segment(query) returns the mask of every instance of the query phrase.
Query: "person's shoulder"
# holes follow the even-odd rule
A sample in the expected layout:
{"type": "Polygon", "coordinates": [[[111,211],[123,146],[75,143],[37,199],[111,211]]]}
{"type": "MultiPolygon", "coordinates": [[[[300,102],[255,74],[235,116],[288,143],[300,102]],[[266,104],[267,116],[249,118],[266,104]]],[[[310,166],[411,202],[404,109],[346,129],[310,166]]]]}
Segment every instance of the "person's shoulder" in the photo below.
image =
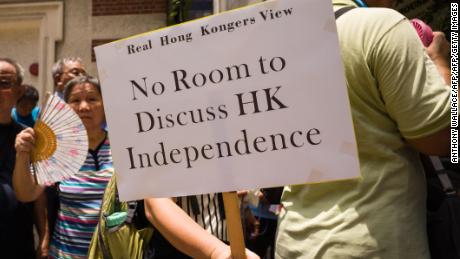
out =
{"type": "Polygon", "coordinates": [[[344,16],[345,17],[349,17],[349,18],[353,17],[359,19],[365,20],[368,23],[384,21],[386,22],[390,22],[393,20],[401,20],[406,18],[404,15],[393,9],[389,8],[378,8],[375,7],[371,8],[355,8],[350,11],[350,15],[344,16]]]}
{"type": "Polygon", "coordinates": [[[11,115],[14,120],[18,119],[17,118],[17,114],[16,107],[13,107],[12,111],[11,109],[11,115]]]}
{"type": "Polygon", "coordinates": [[[106,134],[105,138],[102,143],[100,147],[102,151],[103,150],[110,151],[111,147],[111,145],[109,135],[107,131],[106,130],[106,134]]]}
{"type": "Polygon", "coordinates": [[[366,13],[365,11],[364,15],[370,25],[375,25],[389,29],[402,21],[407,19],[405,16],[395,10],[387,8],[366,8],[366,13]]]}
{"type": "Polygon", "coordinates": [[[38,116],[40,111],[40,107],[39,106],[35,106],[32,111],[31,113],[34,120],[36,120],[38,116]]]}
{"type": "Polygon", "coordinates": [[[32,109],[32,114],[37,115],[38,115],[38,114],[40,111],[40,107],[36,106],[32,109]]]}
{"type": "Polygon", "coordinates": [[[402,21],[407,19],[405,16],[395,10],[387,8],[355,8],[338,20],[338,25],[342,21],[347,27],[351,27],[351,29],[361,28],[365,31],[372,31],[385,32],[389,30],[398,24],[402,21]]]}
{"type": "Polygon", "coordinates": [[[349,51],[349,50],[352,45],[354,49],[363,49],[365,53],[370,53],[376,44],[377,44],[386,36],[390,36],[394,38],[404,37],[394,28],[399,28],[402,26],[410,26],[410,24],[405,16],[394,10],[386,8],[355,8],[343,15],[337,21],[338,34],[342,45],[348,47],[343,50],[349,51]]]}

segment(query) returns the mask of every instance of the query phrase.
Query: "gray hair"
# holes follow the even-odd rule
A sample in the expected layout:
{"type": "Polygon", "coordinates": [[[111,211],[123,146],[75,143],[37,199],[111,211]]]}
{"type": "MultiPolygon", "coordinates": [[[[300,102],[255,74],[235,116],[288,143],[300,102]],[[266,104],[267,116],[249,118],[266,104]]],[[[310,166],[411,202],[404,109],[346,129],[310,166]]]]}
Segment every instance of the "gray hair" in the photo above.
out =
{"type": "Polygon", "coordinates": [[[79,57],[66,57],[59,60],[55,63],[54,64],[52,68],[52,74],[53,78],[54,78],[58,75],[62,74],[64,71],[64,67],[66,63],[71,62],[78,62],[82,64],[83,63],[81,58],[79,57]]]}
{"type": "Polygon", "coordinates": [[[65,85],[63,94],[65,102],[67,102],[70,96],[70,94],[74,86],[83,84],[88,83],[95,86],[98,92],[102,95],[100,84],[98,79],[94,77],[87,75],[83,75],[85,76],[79,76],[71,80],[65,85]]]}
{"type": "Polygon", "coordinates": [[[16,73],[16,77],[17,83],[18,85],[22,85],[22,84],[24,77],[25,72],[23,68],[20,64],[13,60],[9,58],[4,58],[0,57],[0,62],[4,62],[9,64],[15,67],[16,73]]]}

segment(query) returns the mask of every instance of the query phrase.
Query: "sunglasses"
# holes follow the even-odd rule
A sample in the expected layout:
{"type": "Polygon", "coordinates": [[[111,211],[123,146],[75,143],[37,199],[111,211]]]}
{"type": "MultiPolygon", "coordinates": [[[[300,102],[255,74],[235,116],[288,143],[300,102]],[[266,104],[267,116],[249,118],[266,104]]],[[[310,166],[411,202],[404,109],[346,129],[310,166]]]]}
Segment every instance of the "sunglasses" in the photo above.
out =
{"type": "Polygon", "coordinates": [[[7,89],[9,89],[16,86],[17,84],[18,83],[14,80],[9,79],[5,78],[0,78],[0,90],[7,89]]]}

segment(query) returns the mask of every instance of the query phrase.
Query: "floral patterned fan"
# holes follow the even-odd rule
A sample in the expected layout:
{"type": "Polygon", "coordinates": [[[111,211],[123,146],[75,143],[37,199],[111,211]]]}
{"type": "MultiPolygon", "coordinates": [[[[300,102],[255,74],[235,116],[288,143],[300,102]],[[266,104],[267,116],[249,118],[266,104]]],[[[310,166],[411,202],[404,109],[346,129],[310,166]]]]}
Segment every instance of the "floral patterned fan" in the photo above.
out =
{"type": "Polygon", "coordinates": [[[86,130],[81,120],[75,112],[61,98],[56,95],[50,95],[48,98],[34,127],[35,135],[35,148],[31,155],[31,161],[35,179],[38,184],[47,185],[65,179],[78,172],[85,160],[88,152],[88,139],[86,130]]]}

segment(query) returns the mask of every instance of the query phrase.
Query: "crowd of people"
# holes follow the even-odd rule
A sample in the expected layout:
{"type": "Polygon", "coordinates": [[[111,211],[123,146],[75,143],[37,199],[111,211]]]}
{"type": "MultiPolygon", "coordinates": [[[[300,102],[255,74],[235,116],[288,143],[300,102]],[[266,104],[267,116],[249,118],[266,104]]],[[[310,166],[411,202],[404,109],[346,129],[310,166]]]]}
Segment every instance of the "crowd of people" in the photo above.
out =
{"type": "MultiPolygon", "coordinates": [[[[254,252],[246,250],[247,258],[430,258],[426,230],[426,185],[418,153],[433,155],[449,155],[450,145],[450,46],[443,33],[435,32],[433,42],[425,49],[407,18],[392,9],[393,0],[333,0],[335,10],[350,6],[355,6],[337,20],[339,38],[360,161],[361,175],[359,179],[328,183],[284,186],[279,213],[269,212],[269,203],[278,204],[281,193],[279,188],[271,198],[268,191],[260,191],[262,204],[244,211],[252,212],[245,218],[249,223],[247,244],[254,252]],[[254,241],[259,235],[260,223],[267,231],[259,241],[254,241]]],[[[67,179],[50,186],[37,185],[30,169],[30,156],[35,144],[35,134],[33,126],[38,114],[38,92],[33,86],[24,84],[24,70],[13,58],[0,58],[0,258],[86,258],[100,217],[100,210],[107,184],[116,173],[113,168],[108,129],[106,123],[100,84],[96,78],[88,75],[82,60],[76,56],[60,59],[52,68],[55,94],[64,100],[82,120],[88,135],[88,154],[79,172],[67,179]],[[38,238],[34,241],[33,228],[34,224],[38,238]]],[[[148,198],[143,201],[143,213],[155,231],[148,245],[156,249],[151,258],[231,258],[231,252],[226,233],[227,229],[221,194],[215,194],[170,198],[148,198]]]]}

